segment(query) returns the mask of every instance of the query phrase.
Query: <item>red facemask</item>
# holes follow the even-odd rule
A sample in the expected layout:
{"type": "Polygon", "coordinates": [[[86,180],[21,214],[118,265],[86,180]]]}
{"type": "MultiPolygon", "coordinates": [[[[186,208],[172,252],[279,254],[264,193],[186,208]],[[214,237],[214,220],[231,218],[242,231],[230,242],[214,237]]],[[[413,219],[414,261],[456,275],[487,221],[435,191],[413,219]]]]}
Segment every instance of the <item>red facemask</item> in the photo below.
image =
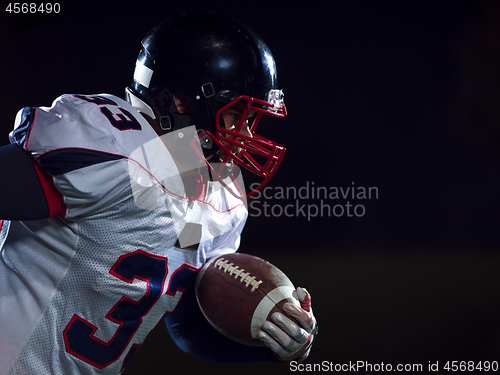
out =
{"type": "MultiPolygon", "coordinates": [[[[224,187],[233,195],[238,198],[243,199],[250,197],[265,186],[277,170],[285,154],[285,148],[277,143],[259,135],[255,132],[258,123],[263,115],[284,118],[287,114],[280,90],[271,90],[269,97],[269,102],[243,95],[237,97],[219,110],[216,116],[216,135],[208,131],[199,134],[199,139],[208,136],[220,149],[219,160],[207,161],[207,165],[211,172],[224,187]],[[244,189],[234,176],[236,169],[240,166],[250,171],[263,179],[258,186],[246,194],[244,189]],[[241,102],[245,103],[240,119],[237,125],[231,129],[226,129],[222,116],[223,112],[241,102]],[[248,111],[255,112],[255,116],[247,122],[248,111]],[[242,134],[242,129],[248,126],[250,135],[246,131],[242,134]]],[[[200,156],[200,149],[193,144],[193,147],[200,156]]]]}

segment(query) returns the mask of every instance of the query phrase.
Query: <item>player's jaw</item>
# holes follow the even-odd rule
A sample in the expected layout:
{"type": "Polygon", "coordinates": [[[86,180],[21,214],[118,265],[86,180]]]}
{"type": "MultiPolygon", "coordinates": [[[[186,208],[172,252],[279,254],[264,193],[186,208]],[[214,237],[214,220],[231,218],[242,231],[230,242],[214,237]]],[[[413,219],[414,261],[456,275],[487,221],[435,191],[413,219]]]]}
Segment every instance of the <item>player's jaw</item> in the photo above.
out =
{"type": "MultiPolygon", "coordinates": [[[[244,148],[234,145],[234,142],[241,144],[245,143],[248,139],[253,137],[250,126],[255,116],[256,112],[251,110],[247,110],[246,106],[243,102],[239,102],[224,110],[220,115],[224,128],[230,132],[223,135],[227,140],[222,142],[227,151],[229,149],[232,154],[237,156],[244,148]],[[233,134],[241,134],[241,138],[233,134]]],[[[172,97],[179,113],[191,113],[191,104],[188,98],[180,91],[174,91],[172,97]]],[[[219,154],[219,161],[224,162],[227,154],[222,148],[219,154]]],[[[225,163],[233,164],[234,160],[232,158],[228,158],[225,163]]],[[[207,159],[207,160],[212,158],[211,154],[207,159]]]]}
{"type": "MultiPolygon", "coordinates": [[[[222,144],[228,149],[230,149],[233,154],[238,155],[243,149],[231,143],[235,142],[240,143],[245,143],[246,139],[253,138],[252,132],[250,130],[250,123],[252,122],[256,112],[251,110],[245,111],[245,105],[241,103],[238,103],[220,113],[224,124],[224,128],[233,133],[241,134],[242,138],[231,134],[225,134],[225,137],[233,142],[225,141],[222,144]]],[[[226,153],[222,149],[219,156],[221,160],[224,160],[226,153]]]]}

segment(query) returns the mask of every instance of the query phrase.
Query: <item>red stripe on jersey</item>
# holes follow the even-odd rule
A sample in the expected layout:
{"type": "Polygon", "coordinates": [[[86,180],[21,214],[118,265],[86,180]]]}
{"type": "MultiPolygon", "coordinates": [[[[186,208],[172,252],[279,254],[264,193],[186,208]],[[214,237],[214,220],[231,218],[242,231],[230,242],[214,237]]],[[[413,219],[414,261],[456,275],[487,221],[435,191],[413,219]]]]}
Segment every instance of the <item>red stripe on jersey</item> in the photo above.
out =
{"type": "Polygon", "coordinates": [[[60,192],[55,186],[52,177],[44,170],[33,159],[33,163],[47,201],[49,214],[48,217],[58,216],[61,217],[65,217],[66,213],[66,207],[63,196],[60,192]]]}

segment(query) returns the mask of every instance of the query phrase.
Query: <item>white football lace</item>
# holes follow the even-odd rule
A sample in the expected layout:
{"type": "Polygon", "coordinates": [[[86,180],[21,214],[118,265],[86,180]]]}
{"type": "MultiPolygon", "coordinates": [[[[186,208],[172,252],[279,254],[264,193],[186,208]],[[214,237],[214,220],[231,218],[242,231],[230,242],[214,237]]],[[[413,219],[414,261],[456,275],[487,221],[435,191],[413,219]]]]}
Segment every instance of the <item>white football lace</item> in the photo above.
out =
{"type": "Polygon", "coordinates": [[[245,282],[247,288],[250,284],[252,287],[251,292],[255,291],[259,286],[263,282],[260,280],[256,281],[256,276],[250,276],[250,272],[245,272],[245,270],[234,265],[234,263],[229,263],[229,261],[223,258],[219,258],[221,259],[217,260],[214,266],[219,268],[220,270],[224,269],[224,273],[229,272],[229,276],[234,275],[235,280],[239,277],[241,278],[240,283],[245,282]]]}

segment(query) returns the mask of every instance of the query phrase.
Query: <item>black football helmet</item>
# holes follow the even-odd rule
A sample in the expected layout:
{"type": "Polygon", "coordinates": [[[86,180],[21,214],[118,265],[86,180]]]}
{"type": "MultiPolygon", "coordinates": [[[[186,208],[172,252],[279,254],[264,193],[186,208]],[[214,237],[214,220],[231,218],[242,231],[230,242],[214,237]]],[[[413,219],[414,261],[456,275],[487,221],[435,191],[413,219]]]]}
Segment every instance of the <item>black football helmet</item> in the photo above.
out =
{"type": "Polygon", "coordinates": [[[195,126],[196,132],[192,134],[179,133],[179,147],[191,147],[206,164],[212,174],[234,195],[240,198],[251,196],[268,182],[276,171],[285,153],[284,147],[255,133],[257,125],[263,115],[286,117],[283,93],[277,86],[277,73],[274,59],[266,43],[252,30],[240,22],[228,17],[213,13],[201,12],[180,15],[158,25],[142,40],[142,48],[137,59],[133,84],[126,88],[126,99],[135,107],[157,121],[163,131],[167,133],[195,126]],[[258,186],[246,195],[236,182],[236,189],[229,188],[228,177],[234,186],[237,166],[244,167],[264,179],[258,186]],[[227,130],[222,117],[222,112],[238,103],[243,110],[239,124],[227,130]],[[172,94],[177,91],[182,92],[190,102],[190,113],[179,113],[175,105],[172,94]],[[255,113],[253,119],[246,123],[247,112],[255,113]],[[240,133],[243,126],[248,126],[249,134],[245,135],[240,133]]]}

